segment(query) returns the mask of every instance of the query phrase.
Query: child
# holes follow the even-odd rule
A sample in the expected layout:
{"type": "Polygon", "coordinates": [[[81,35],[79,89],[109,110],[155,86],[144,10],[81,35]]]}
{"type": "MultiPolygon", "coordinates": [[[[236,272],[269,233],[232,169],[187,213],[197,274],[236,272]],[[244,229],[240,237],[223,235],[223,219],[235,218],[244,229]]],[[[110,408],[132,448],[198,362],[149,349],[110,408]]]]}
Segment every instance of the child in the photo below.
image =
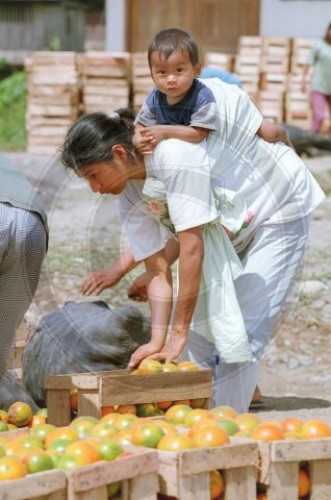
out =
{"type": "MultiPolygon", "coordinates": [[[[143,154],[149,154],[160,141],[169,138],[175,138],[194,143],[200,142],[204,140],[209,130],[214,131],[219,128],[219,111],[212,91],[198,79],[201,71],[198,47],[193,37],[184,31],[176,28],[171,28],[159,32],[152,40],[148,49],[148,59],[152,78],[156,86],[150,93],[137,116],[136,123],[136,132],[133,142],[136,148],[143,154]]],[[[257,132],[263,139],[271,142],[282,141],[290,145],[285,129],[264,120],[257,132]]]]}

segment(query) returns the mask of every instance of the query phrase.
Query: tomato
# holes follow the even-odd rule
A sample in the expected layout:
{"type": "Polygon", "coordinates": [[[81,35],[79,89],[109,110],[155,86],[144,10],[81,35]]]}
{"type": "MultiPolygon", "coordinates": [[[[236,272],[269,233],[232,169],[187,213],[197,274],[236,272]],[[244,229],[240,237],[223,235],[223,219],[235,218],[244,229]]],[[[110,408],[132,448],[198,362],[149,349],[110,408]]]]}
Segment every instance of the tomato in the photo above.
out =
{"type": "Polygon", "coordinates": [[[9,480],[21,478],[26,476],[28,472],[25,464],[18,459],[13,457],[2,457],[0,460],[0,481],[4,481],[9,480]]]}
{"type": "Polygon", "coordinates": [[[117,433],[117,429],[112,425],[109,423],[104,423],[100,422],[99,424],[94,425],[89,434],[90,437],[93,437],[103,439],[107,439],[111,438],[117,433]]]}
{"type": "Polygon", "coordinates": [[[189,361],[184,361],[177,364],[177,368],[181,371],[199,371],[199,369],[198,365],[193,362],[189,361]]]}
{"type": "Polygon", "coordinates": [[[301,428],[300,433],[301,438],[306,439],[313,439],[320,438],[331,437],[331,428],[327,423],[320,420],[309,420],[304,422],[301,428]]]}
{"type": "Polygon", "coordinates": [[[171,423],[176,424],[183,424],[188,413],[192,412],[193,410],[190,406],[186,405],[179,404],[175,404],[168,409],[165,414],[165,420],[171,423]]]}
{"type": "Polygon", "coordinates": [[[88,465],[91,463],[87,457],[83,457],[82,455],[69,455],[67,456],[61,456],[57,464],[57,468],[70,471],[82,466],[88,465]]]}
{"type": "Polygon", "coordinates": [[[111,461],[115,459],[123,453],[123,448],[121,444],[112,440],[104,440],[98,444],[97,449],[101,460],[111,461]]]}
{"type": "Polygon", "coordinates": [[[152,424],[147,424],[143,425],[136,429],[132,433],[132,444],[139,446],[145,446],[151,448],[156,448],[160,440],[165,434],[163,430],[157,425],[150,423],[152,424]]]}
{"type": "Polygon", "coordinates": [[[72,455],[87,457],[91,463],[96,462],[100,460],[100,454],[95,447],[94,447],[90,444],[84,441],[80,440],[81,441],[76,441],[72,443],[65,449],[64,454],[65,456],[72,455]]]}
{"type": "Polygon", "coordinates": [[[18,427],[22,427],[27,425],[33,416],[31,406],[26,403],[18,401],[9,406],[8,411],[8,423],[16,425],[18,427]]]}
{"type": "Polygon", "coordinates": [[[235,419],[238,415],[238,413],[235,409],[230,406],[222,405],[216,407],[211,409],[211,413],[215,415],[217,416],[215,417],[223,417],[235,419]]]}
{"type": "Polygon", "coordinates": [[[192,409],[192,411],[187,413],[184,420],[183,424],[186,426],[191,427],[193,423],[203,420],[215,420],[211,412],[205,409],[192,409]]]}
{"type": "Polygon", "coordinates": [[[284,434],[282,430],[277,426],[270,424],[265,423],[264,425],[260,425],[255,428],[252,432],[251,434],[251,438],[254,439],[262,441],[271,441],[284,439],[284,434]]]}
{"type": "Polygon", "coordinates": [[[209,472],[210,488],[210,498],[211,500],[215,500],[219,498],[223,494],[225,489],[224,480],[222,475],[218,470],[214,470],[209,472]]]}
{"type": "Polygon", "coordinates": [[[28,423],[28,426],[31,428],[35,427],[38,425],[42,424],[46,424],[47,419],[45,416],[36,414],[35,416],[34,414],[28,423]]]}
{"type": "Polygon", "coordinates": [[[159,361],[144,359],[140,364],[137,369],[138,374],[145,374],[158,373],[163,372],[163,365],[159,361]]]}
{"type": "Polygon", "coordinates": [[[221,446],[225,444],[229,443],[229,438],[226,432],[220,428],[214,425],[210,425],[203,428],[196,432],[193,437],[193,440],[196,447],[210,447],[221,446]]]}
{"type": "Polygon", "coordinates": [[[26,466],[29,474],[44,471],[49,470],[54,468],[54,463],[51,457],[47,452],[41,449],[31,449],[24,455],[23,462],[26,466]]]}
{"type": "Polygon", "coordinates": [[[310,479],[308,474],[305,470],[300,468],[299,471],[299,476],[298,481],[299,485],[298,488],[298,494],[299,498],[304,497],[306,497],[310,492],[310,479]]]}
{"type": "Polygon", "coordinates": [[[176,435],[166,435],[161,438],[157,446],[157,450],[173,451],[177,451],[194,448],[194,443],[192,439],[187,435],[178,434],[176,435]]]}
{"type": "Polygon", "coordinates": [[[118,414],[118,417],[114,423],[114,427],[118,430],[130,429],[133,424],[139,418],[135,415],[131,414],[118,414]]]}
{"type": "Polygon", "coordinates": [[[221,420],[217,420],[217,425],[221,427],[229,436],[232,436],[239,432],[239,427],[235,421],[233,420],[223,419],[219,419],[221,420]]]}
{"type": "Polygon", "coordinates": [[[74,441],[79,439],[78,433],[75,430],[75,429],[69,426],[61,426],[63,427],[59,427],[55,428],[52,432],[50,432],[45,441],[45,449],[48,449],[53,442],[58,439],[63,438],[70,439],[68,440],[74,441]]]}

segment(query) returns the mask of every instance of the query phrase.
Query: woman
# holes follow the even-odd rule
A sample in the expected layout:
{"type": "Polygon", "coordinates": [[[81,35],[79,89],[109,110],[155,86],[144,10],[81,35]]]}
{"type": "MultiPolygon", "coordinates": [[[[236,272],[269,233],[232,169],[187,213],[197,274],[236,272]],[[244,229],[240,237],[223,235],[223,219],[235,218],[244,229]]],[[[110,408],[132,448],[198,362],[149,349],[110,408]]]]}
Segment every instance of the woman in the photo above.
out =
{"type": "MultiPolygon", "coordinates": [[[[309,53],[307,60],[307,64],[304,64],[302,86],[302,91],[306,92],[306,78],[310,67],[313,67],[313,73],[311,81],[311,95],[312,117],[312,124],[311,128],[314,133],[320,134],[325,116],[325,111],[328,107],[330,121],[331,119],[331,22],[326,31],[324,38],[314,43],[309,53]]],[[[331,127],[328,134],[331,136],[331,127]]]]}
{"type": "Polygon", "coordinates": [[[81,119],[69,129],[62,153],[62,162],[87,180],[93,191],[103,194],[120,194],[121,211],[126,220],[130,249],[108,270],[93,274],[83,285],[84,294],[98,293],[117,282],[139,261],[145,261],[147,290],[152,316],[152,339],[150,344],[140,347],[130,359],[132,368],[147,356],[170,361],[182,355],[214,370],[214,404],[230,404],[240,411],[247,411],[256,385],[258,370],[257,358],[262,354],[302,259],[307,238],[309,216],[324,196],[319,187],[294,151],[282,143],[269,144],[255,134],[264,121],[245,93],[235,86],[228,85],[216,79],[204,80],[214,93],[219,108],[219,129],[208,135],[207,144],[191,144],[174,139],[162,141],[151,155],[144,157],[136,152],[132,146],[132,123],[129,117],[95,115],[81,119]],[[229,315],[227,296],[215,296],[213,289],[208,290],[208,297],[219,302],[220,314],[212,318],[202,317],[200,308],[192,331],[188,330],[197,304],[204,261],[211,262],[210,267],[218,265],[217,259],[204,244],[204,229],[218,219],[216,192],[220,189],[240,193],[245,196],[250,215],[250,224],[233,237],[243,268],[241,274],[234,281],[237,298],[254,358],[246,362],[234,363],[221,361],[213,339],[201,334],[200,327],[210,324],[222,325],[222,314],[229,315]],[[148,179],[156,179],[164,184],[170,219],[177,233],[177,240],[169,239],[169,234],[145,205],[144,185],[148,179]],[[179,287],[173,312],[170,265],[179,256],[179,287]],[[167,343],[166,336],[168,324],[171,324],[167,343]]]}

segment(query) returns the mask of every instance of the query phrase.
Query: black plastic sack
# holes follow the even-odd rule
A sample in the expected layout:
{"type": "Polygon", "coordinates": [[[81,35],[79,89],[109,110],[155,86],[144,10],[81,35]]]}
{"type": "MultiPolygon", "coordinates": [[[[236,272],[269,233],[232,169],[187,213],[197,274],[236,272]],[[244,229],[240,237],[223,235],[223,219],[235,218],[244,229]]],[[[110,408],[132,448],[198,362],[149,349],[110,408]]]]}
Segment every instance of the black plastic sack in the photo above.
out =
{"type": "Polygon", "coordinates": [[[45,406],[44,378],[48,375],[104,371],[127,368],[128,363],[133,352],[141,345],[150,341],[150,321],[136,306],[129,306],[117,309],[111,309],[103,300],[93,302],[68,302],[61,308],[43,317],[40,322],[38,327],[26,346],[22,357],[23,381],[28,391],[39,406],[45,406]]]}

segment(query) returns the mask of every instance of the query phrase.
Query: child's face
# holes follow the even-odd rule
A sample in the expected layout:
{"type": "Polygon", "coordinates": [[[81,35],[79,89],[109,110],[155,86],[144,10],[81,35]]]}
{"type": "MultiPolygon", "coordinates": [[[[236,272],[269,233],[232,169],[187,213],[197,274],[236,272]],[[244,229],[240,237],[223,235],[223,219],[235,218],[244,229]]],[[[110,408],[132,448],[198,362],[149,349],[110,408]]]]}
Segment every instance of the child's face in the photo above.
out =
{"type": "Polygon", "coordinates": [[[163,56],[156,52],[153,52],[150,59],[151,73],[153,80],[158,89],[167,96],[167,102],[170,104],[175,104],[183,99],[187,92],[190,88],[194,79],[199,76],[201,69],[200,63],[194,66],[191,63],[188,52],[179,50],[172,53],[167,59],[163,56]]]}

